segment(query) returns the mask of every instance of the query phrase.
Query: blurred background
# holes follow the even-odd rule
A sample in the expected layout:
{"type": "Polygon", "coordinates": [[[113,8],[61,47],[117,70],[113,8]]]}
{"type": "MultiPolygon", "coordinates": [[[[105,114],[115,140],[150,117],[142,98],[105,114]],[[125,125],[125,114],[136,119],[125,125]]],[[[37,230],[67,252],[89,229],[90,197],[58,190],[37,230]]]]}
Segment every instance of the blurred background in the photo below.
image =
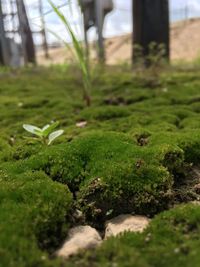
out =
{"type": "MultiPolygon", "coordinates": [[[[62,24],[50,5],[47,0],[1,0],[3,22],[7,38],[14,40],[14,43],[20,44],[20,29],[17,14],[17,6],[18,2],[24,2],[28,21],[36,50],[37,62],[44,65],[62,63],[70,59],[70,53],[67,52],[60,38],[70,43],[70,37],[62,24]]],[[[192,61],[197,60],[200,56],[200,0],[169,0],[170,10],[170,34],[171,60],[175,62],[178,61],[192,61]]],[[[129,62],[131,58],[131,54],[132,30],[133,26],[132,19],[132,0],[113,0],[114,4],[114,9],[106,16],[103,31],[103,36],[105,40],[106,63],[110,64],[115,64],[129,62]]],[[[63,12],[70,22],[71,26],[80,40],[84,40],[83,25],[83,20],[77,0],[57,0],[53,3],[63,12]]],[[[91,55],[94,56],[92,49],[95,45],[95,41],[97,38],[96,29],[92,26],[88,32],[88,39],[91,45],[91,55]]],[[[16,62],[12,64],[18,64],[16,62]]]]}

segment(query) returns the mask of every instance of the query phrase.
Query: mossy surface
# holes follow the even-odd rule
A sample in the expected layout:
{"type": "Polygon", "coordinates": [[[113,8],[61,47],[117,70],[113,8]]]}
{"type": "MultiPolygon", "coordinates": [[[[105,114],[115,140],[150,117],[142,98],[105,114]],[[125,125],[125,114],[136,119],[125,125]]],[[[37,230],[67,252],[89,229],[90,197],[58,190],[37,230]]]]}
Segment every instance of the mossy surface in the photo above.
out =
{"type": "Polygon", "coordinates": [[[43,171],[28,171],[18,175],[10,174],[8,172],[1,170],[0,179],[1,179],[0,202],[1,209],[0,216],[0,223],[1,233],[0,238],[1,250],[0,248],[1,261],[0,266],[35,266],[36,262],[42,266],[44,259],[47,259],[47,255],[40,249],[52,251],[58,246],[61,240],[65,237],[69,224],[67,220],[67,216],[72,200],[71,193],[61,185],[52,181],[43,171]]]}
{"type": "MultiPolygon", "coordinates": [[[[48,255],[59,246],[73,220],[71,210],[77,208],[83,211],[86,222],[101,229],[105,220],[121,213],[135,213],[151,216],[170,208],[177,202],[198,199],[198,194],[194,193],[193,186],[199,181],[191,172],[192,165],[198,165],[200,160],[199,85],[200,87],[199,71],[169,71],[163,74],[154,88],[148,88],[148,82],[143,82],[135,75],[120,68],[111,68],[104,72],[95,80],[92,93],[92,106],[86,108],[82,100],[79,73],[73,69],[61,67],[46,69],[30,69],[18,71],[7,71],[1,75],[0,94],[0,120],[1,124],[0,153],[0,266],[17,266],[21,267],[46,266],[63,266],[61,262],[49,259],[48,255]],[[58,120],[65,133],[50,148],[23,138],[29,136],[22,128],[23,123],[34,124],[41,127],[52,121],[58,120]],[[76,124],[81,121],[87,121],[86,127],[80,128],[76,124]]],[[[185,216],[188,220],[183,220],[181,228],[191,224],[190,218],[198,218],[199,208],[188,205],[160,215],[154,219],[148,231],[155,234],[155,239],[143,247],[145,235],[128,234],[123,237],[109,240],[97,253],[93,259],[90,255],[80,266],[110,266],[110,259],[114,259],[116,266],[155,266],[179,266],[186,256],[180,255],[180,262],[172,264],[175,257],[172,251],[177,247],[174,225],[170,218],[185,216]],[[164,252],[163,258],[158,256],[164,252]],[[170,245],[173,249],[169,250],[170,245]]],[[[187,231],[192,246],[196,245],[196,235],[191,231],[187,231]]],[[[186,239],[183,233],[177,229],[177,241],[183,234],[184,244],[186,239]]],[[[76,266],[77,262],[72,261],[64,265],[76,266]]],[[[192,266],[197,266],[197,255],[192,266]]]]}

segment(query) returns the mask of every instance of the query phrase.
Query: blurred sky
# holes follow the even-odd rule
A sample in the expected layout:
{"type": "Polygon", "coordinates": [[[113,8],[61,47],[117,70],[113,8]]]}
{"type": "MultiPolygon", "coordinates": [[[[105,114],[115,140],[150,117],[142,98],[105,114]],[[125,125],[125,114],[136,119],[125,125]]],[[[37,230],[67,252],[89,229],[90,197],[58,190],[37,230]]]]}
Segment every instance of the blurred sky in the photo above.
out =
{"type": "MultiPolygon", "coordinates": [[[[107,37],[124,34],[130,32],[131,32],[131,6],[132,0],[114,0],[115,9],[106,18],[104,30],[104,36],[107,37]]],[[[174,21],[183,19],[186,17],[191,17],[200,16],[200,0],[170,0],[170,13],[171,21],[174,21]]],[[[82,35],[80,27],[81,23],[81,17],[77,7],[77,0],[71,0],[73,9],[73,17],[69,10],[69,7],[62,8],[63,13],[69,18],[71,23],[79,36],[82,35]]],[[[51,13],[45,16],[47,27],[61,36],[65,36],[68,41],[69,39],[63,28],[55,14],[51,13]]],[[[28,8],[29,17],[31,18],[31,24],[32,28],[37,29],[40,24],[40,19],[37,19],[38,15],[37,0],[25,0],[28,8]]],[[[47,0],[43,0],[44,4],[44,12],[48,11],[52,8],[49,5],[47,0]]],[[[91,28],[89,35],[91,40],[95,38],[95,30],[91,28]]],[[[54,0],[54,3],[57,5],[63,4],[69,0],[54,0]]],[[[55,37],[48,33],[48,40],[51,42],[55,41],[55,37]]],[[[36,37],[38,44],[40,41],[40,36],[36,37]]]]}

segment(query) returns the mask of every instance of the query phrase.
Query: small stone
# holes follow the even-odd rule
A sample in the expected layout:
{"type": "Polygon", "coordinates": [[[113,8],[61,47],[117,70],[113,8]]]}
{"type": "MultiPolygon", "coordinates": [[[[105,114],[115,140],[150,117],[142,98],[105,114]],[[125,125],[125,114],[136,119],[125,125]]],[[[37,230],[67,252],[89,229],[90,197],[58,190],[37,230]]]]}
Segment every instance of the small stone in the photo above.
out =
{"type": "Polygon", "coordinates": [[[82,122],[77,122],[76,125],[76,127],[83,128],[87,125],[87,121],[80,121],[82,122]]]}
{"type": "Polygon", "coordinates": [[[19,106],[17,107],[23,107],[23,103],[21,102],[20,101],[17,105],[19,106]]]}
{"type": "Polygon", "coordinates": [[[200,205],[200,201],[198,199],[196,200],[189,202],[193,204],[195,205],[199,205],[198,206],[200,205]]]}
{"type": "Polygon", "coordinates": [[[145,228],[149,225],[150,221],[150,219],[144,216],[122,215],[119,216],[109,221],[106,224],[105,239],[111,236],[115,236],[126,231],[135,232],[143,232],[145,228]]]}
{"type": "Polygon", "coordinates": [[[174,251],[175,254],[177,254],[181,251],[180,250],[179,248],[175,248],[174,251]]]}
{"type": "Polygon", "coordinates": [[[196,184],[194,187],[195,192],[198,194],[200,194],[200,184],[196,184]]]}
{"type": "Polygon", "coordinates": [[[15,137],[13,136],[11,136],[8,141],[11,146],[13,146],[15,143],[15,137]]]}
{"type": "Polygon", "coordinates": [[[93,228],[89,226],[79,226],[71,229],[69,231],[68,237],[61,248],[56,252],[56,255],[60,257],[67,258],[72,255],[77,254],[80,250],[84,250],[94,248],[102,243],[102,239],[97,231],[93,228]]]}
{"type": "Polygon", "coordinates": [[[167,91],[168,93],[168,88],[164,87],[166,88],[162,88],[162,92],[166,93],[167,91]]]}
{"type": "Polygon", "coordinates": [[[78,220],[82,219],[83,218],[83,214],[82,211],[81,211],[77,209],[76,209],[73,214],[74,218],[78,220]]]}
{"type": "Polygon", "coordinates": [[[145,239],[145,241],[146,243],[150,242],[151,238],[151,233],[148,233],[145,239]]]}
{"type": "Polygon", "coordinates": [[[41,255],[41,260],[45,261],[47,258],[44,254],[42,257],[41,255]]]}

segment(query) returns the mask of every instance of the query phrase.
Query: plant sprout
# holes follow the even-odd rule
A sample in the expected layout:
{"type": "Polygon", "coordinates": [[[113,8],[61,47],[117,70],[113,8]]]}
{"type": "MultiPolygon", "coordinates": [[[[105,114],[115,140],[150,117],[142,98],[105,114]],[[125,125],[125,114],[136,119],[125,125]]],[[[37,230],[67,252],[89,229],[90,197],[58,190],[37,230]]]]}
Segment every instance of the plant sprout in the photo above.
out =
{"type": "MultiPolygon", "coordinates": [[[[91,98],[89,93],[91,89],[91,79],[89,69],[89,65],[88,61],[87,50],[81,44],[78,39],[69,22],[69,21],[54,3],[50,0],[48,0],[49,3],[53,9],[55,13],[59,18],[67,30],[71,38],[74,50],[72,50],[72,51],[76,58],[80,69],[82,74],[83,86],[82,91],[83,89],[83,94],[84,102],[85,100],[87,106],[91,106],[91,98]]],[[[67,42],[63,41],[67,48],[69,48],[69,44],[67,42]]],[[[60,39],[58,35],[55,33],[53,33],[56,37],[60,39]]]]}
{"type": "Polygon", "coordinates": [[[57,138],[64,133],[64,130],[60,130],[54,131],[54,129],[60,124],[57,122],[54,123],[46,125],[42,128],[37,127],[33,125],[25,124],[23,124],[23,128],[28,132],[36,136],[34,139],[34,137],[31,139],[37,140],[43,143],[44,144],[49,145],[57,138]]]}

